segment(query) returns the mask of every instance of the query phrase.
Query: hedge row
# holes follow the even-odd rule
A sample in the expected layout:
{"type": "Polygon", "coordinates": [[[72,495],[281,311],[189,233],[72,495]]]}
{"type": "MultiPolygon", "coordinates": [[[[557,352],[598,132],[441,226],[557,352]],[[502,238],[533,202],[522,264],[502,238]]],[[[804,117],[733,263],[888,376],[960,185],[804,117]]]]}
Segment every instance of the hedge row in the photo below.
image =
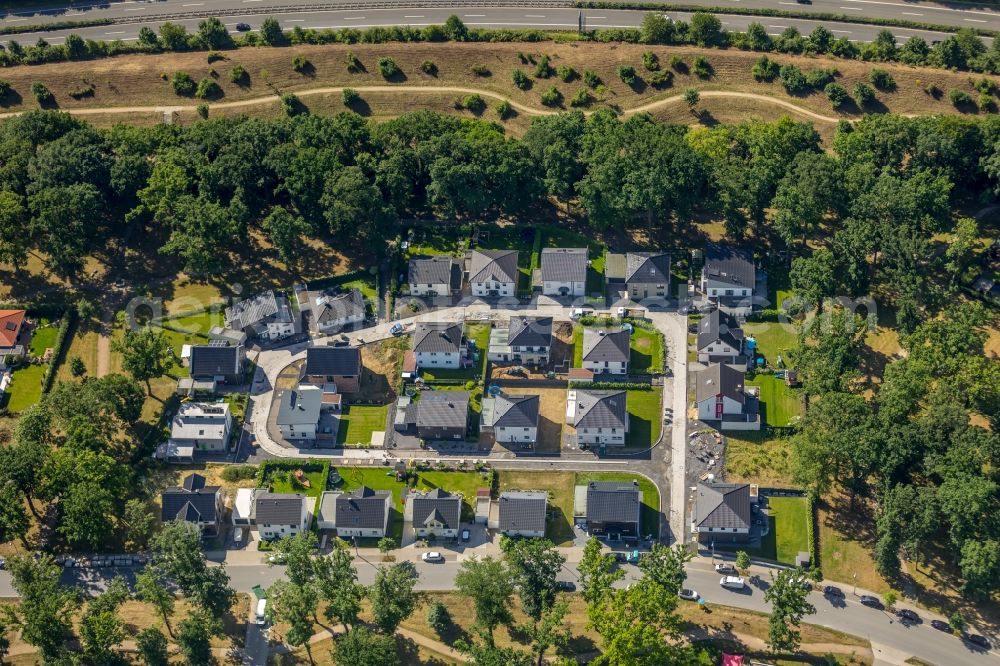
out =
{"type": "Polygon", "coordinates": [[[595,382],[573,381],[569,383],[569,388],[574,389],[613,390],[649,391],[653,388],[651,384],[632,382],[617,382],[609,381],[595,382]]]}
{"type": "Polygon", "coordinates": [[[51,388],[64,353],[64,349],[70,329],[76,321],[77,316],[76,309],[69,307],[65,307],[62,312],[62,318],[58,332],[52,356],[42,382],[42,394],[47,393],[51,388]]]}
{"type": "Polygon", "coordinates": [[[93,20],[63,21],[41,24],[33,24],[14,26],[8,26],[0,27],[0,35],[13,35],[18,34],[65,30],[68,29],[111,25],[115,22],[111,19],[91,19],[93,20]]]}

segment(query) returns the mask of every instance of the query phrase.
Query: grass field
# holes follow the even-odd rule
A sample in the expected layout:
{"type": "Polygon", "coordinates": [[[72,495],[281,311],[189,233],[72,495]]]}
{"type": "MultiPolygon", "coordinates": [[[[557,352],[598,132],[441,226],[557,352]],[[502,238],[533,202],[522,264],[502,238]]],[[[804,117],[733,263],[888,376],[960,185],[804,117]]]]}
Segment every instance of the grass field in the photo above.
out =
{"type": "Polygon", "coordinates": [[[376,431],[385,431],[389,405],[345,405],[341,415],[338,433],[338,444],[370,444],[372,433],[376,431]]]}
{"type": "Polygon", "coordinates": [[[292,481],[292,476],[293,472],[289,470],[287,478],[276,478],[276,475],[282,475],[281,470],[271,475],[268,484],[274,493],[299,493],[304,494],[309,497],[318,497],[326,488],[326,475],[321,471],[305,472],[305,476],[309,483],[309,487],[303,487],[292,481]]]}
{"type": "Polygon", "coordinates": [[[738,481],[758,483],[779,487],[792,487],[790,463],[792,455],[790,439],[767,438],[763,433],[749,431],[738,434],[727,434],[725,464],[726,478],[731,481],[738,481]]]}
{"type": "Polygon", "coordinates": [[[662,425],[661,414],[661,404],[662,394],[657,386],[648,391],[632,390],[627,391],[627,409],[629,416],[629,430],[626,440],[626,447],[642,449],[650,446],[659,439],[662,425]]]}
{"type": "Polygon", "coordinates": [[[221,310],[212,310],[170,319],[160,322],[165,326],[198,334],[207,335],[210,329],[215,326],[224,326],[224,312],[221,310]]]}
{"type": "Polygon", "coordinates": [[[767,424],[780,427],[791,425],[801,417],[802,409],[799,393],[785,386],[784,379],[778,378],[772,375],[761,374],[746,383],[750,386],[760,386],[760,399],[767,424]]]}
{"type": "Polygon", "coordinates": [[[757,323],[744,323],[743,329],[745,336],[752,336],[756,339],[758,352],[763,355],[771,366],[776,367],[778,355],[782,356],[784,363],[788,366],[788,353],[798,345],[798,334],[797,327],[788,323],[764,322],[757,323]]]}
{"type": "MultiPolygon", "coordinates": [[[[809,551],[808,534],[808,522],[811,518],[808,511],[808,503],[805,498],[791,497],[769,497],[770,512],[768,517],[770,528],[759,549],[741,548],[734,546],[726,549],[745,550],[752,556],[775,560],[784,564],[794,564],[796,555],[800,552],[809,551]]],[[[716,549],[722,549],[717,543],[716,549]]]]}
{"type": "Polygon", "coordinates": [[[403,527],[403,515],[402,492],[406,487],[404,483],[396,480],[394,472],[389,467],[377,468],[342,467],[336,469],[343,481],[339,489],[349,491],[364,486],[376,490],[389,490],[392,494],[393,510],[390,515],[389,522],[389,535],[395,539],[397,544],[401,542],[403,527]]]}
{"type": "Polygon", "coordinates": [[[637,481],[642,495],[642,506],[640,530],[643,535],[652,534],[659,535],[660,513],[659,509],[660,503],[659,492],[653,483],[644,476],[634,474],[615,472],[578,472],[576,476],[575,485],[583,485],[592,481],[605,481],[626,482],[637,481]]]}
{"type": "Polygon", "coordinates": [[[440,488],[451,493],[460,492],[463,496],[462,521],[468,521],[474,520],[475,512],[476,493],[479,488],[488,487],[489,483],[488,479],[476,472],[449,472],[425,471],[419,473],[416,489],[424,491],[440,488]]]}
{"type": "Polygon", "coordinates": [[[19,413],[37,402],[41,396],[41,383],[48,366],[44,364],[37,365],[26,365],[12,373],[12,382],[6,393],[0,399],[0,405],[6,400],[6,407],[13,414],[19,413]]]}
{"type": "Polygon", "coordinates": [[[50,324],[43,326],[39,326],[32,332],[32,336],[29,348],[30,354],[41,358],[47,348],[54,348],[58,335],[58,327],[50,324]]]}
{"type": "Polygon", "coordinates": [[[663,336],[657,331],[635,328],[631,336],[630,351],[629,371],[637,373],[655,373],[663,371],[663,336]]]}
{"type": "Polygon", "coordinates": [[[549,492],[548,517],[546,524],[546,537],[557,545],[570,545],[574,536],[573,523],[573,510],[575,475],[571,472],[538,472],[505,470],[499,472],[499,488],[501,492],[508,490],[534,490],[549,492]]]}

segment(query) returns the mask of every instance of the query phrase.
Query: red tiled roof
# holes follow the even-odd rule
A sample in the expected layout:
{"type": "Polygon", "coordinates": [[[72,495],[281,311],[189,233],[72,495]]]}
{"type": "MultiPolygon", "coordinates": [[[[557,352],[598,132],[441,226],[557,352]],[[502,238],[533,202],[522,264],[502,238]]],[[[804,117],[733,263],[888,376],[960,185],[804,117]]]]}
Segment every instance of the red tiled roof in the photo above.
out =
{"type": "Polygon", "coordinates": [[[413,373],[417,370],[415,353],[411,350],[406,350],[404,353],[402,368],[402,372],[407,373],[413,373]]]}
{"type": "Polygon", "coordinates": [[[0,347],[12,347],[16,345],[21,330],[24,323],[25,315],[25,310],[0,310],[0,347]]]}

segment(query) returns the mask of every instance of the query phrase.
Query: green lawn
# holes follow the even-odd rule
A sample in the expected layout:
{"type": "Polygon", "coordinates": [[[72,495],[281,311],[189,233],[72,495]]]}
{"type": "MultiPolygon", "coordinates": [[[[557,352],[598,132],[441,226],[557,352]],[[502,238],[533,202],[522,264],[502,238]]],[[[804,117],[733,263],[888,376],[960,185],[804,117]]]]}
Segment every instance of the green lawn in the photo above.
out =
{"type": "Polygon", "coordinates": [[[572,367],[577,368],[582,367],[583,343],[583,327],[581,326],[574,325],[573,330],[572,343],[573,341],[573,363],[572,367]]]}
{"type": "Polygon", "coordinates": [[[661,392],[656,386],[649,391],[635,390],[627,390],[627,409],[629,416],[629,430],[626,440],[627,447],[634,447],[640,449],[648,448],[651,444],[659,439],[662,425],[661,416],[661,392]]]}
{"type": "Polygon", "coordinates": [[[33,331],[31,341],[29,346],[30,354],[37,357],[42,357],[47,348],[54,348],[58,334],[58,327],[50,324],[45,326],[40,326],[33,331]]]}
{"type": "Polygon", "coordinates": [[[810,519],[807,499],[799,497],[770,497],[769,502],[769,531],[759,549],[745,549],[751,556],[774,560],[784,564],[794,564],[797,553],[809,550],[808,535],[808,523],[810,519]]]}
{"type": "Polygon", "coordinates": [[[213,311],[205,311],[162,321],[160,324],[173,328],[191,332],[196,334],[207,335],[210,329],[215,326],[224,326],[224,313],[220,310],[213,311]]]}
{"type": "Polygon", "coordinates": [[[570,545],[574,537],[573,522],[573,511],[575,476],[572,472],[541,472],[504,470],[499,472],[499,490],[547,491],[549,495],[548,514],[546,525],[546,537],[557,545],[570,545]]]}
{"type": "Polygon", "coordinates": [[[304,488],[292,482],[293,476],[293,470],[289,470],[287,479],[276,479],[275,476],[282,475],[283,469],[275,472],[269,478],[268,483],[274,493],[302,493],[309,497],[318,497],[326,488],[326,476],[322,470],[305,473],[305,477],[309,482],[309,487],[304,488]]]}
{"type": "Polygon", "coordinates": [[[413,238],[410,245],[405,252],[404,260],[416,256],[452,256],[459,257],[464,254],[469,236],[469,228],[465,225],[455,226],[440,226],[416,227],[413,231],[413,238]]]}
{"type": "Polygon", "coordinates": [[[757,351],[767,359],[769,364],[776,367],[777,363],[777,357],[781,355],[786,366],[788,362],[789,351],[795,348],[798,343],[798,327],[790,323],[766,322],[744,323],[743,330],[745,335],[754,337],[757,342],[757,351]]]}
{"type": "Polygon", "coordinates": [[[576,476],[575,485],[583,485],[592,481],[621,481],[630,482],[634,480],[638,481],[639,488],[642,495],[642,506],[640,530],[643,535],[659,535],[660,515],[659,508],[660,504],[659,493],[654,484],[648,478],[638,475],[619,472],[578,472],[576,476]]]}
{"type": "Polygon", "coordinates": [[[356,280],[342,284],[341,288],[345,291],[355,288],[358,288],[367,302],[372,303],[376,302],[378,297],[375,285],[374,277],[356,280]]]}
{"type": "Polygon", "coordinates": [[[629,371],[637,373],[657,373],[663,371],[663,336],[658,332],[635,327],[631,337],[629,371]]]}
{"type": "Polygon", "coordinates": [[[761,374],[748,381],[748,385],[760,387],[760,400],[767,425],[780,427],[792,424],[801,416],[801,403],[799,395],[785,385],[784,379],[777,378],[773,375],[767,375],[761,374]]]}
{"type": "Polygon", "coordinates": [[[46,363],[37,365],[26,365],[12,373],[12,382],[6,393],[0,397],[0,405],[5,405],[11,413],[19,413],[37,402],[41,397],[41,383],[48,366],[46,363]]]}
{"type": "Polygon", "coordinates": [[[418,473],[416,488],[422,491],[426,491],[440,488],[451,493],[460,492],[463,496],[462,520],[469,521],[474,520],[475,512],[476,493],[479,488],[489,487],[489,479],[476,472],[449,472],[426,471],[418,473]]]}
{"type": "Polygon", "coordinates": [[[338,435],[338,444],[370,444],[372,433],[376,431],[384,431],[389,407],[388,405],[345,405],[341,414],[338,435]]]}
{"type": "Polygon", "coordinates": [[[206,344],[208,340],[207,336],[203,334],[193,333],[185,333],[169,329],[160,328],[169,342],[174,354],[174,363],[172,367],[168,369],[167,374],[177,378],[189,376],[189,368],[180,364],[180,361],[183,345],[188,344],[206,344]]]}
{"type": "Polygon", "coordinates": [[[590,237],[562,227],[547,226],[539,229],[543,235],[542,247],[561,247],[566,248],[587,247],[590,263],[588,268],[586,289],[587,293],[603,292],[604,287],[605,255],[607,248],[603,243],[590,237]]]}
{"type": "MultiPolygon", "coordinates": [[[[466,368],[457,369],[437,368],[420,368],[420,375],[425,381],[432,383],[436,380],[472,380],[477,382],[481,380],[485,371],[491,324],[468,324],[465,328],[464,334],[467,339],[475,342],[475,347],[479,355],[479,363],[466,368]]],[[[441,390],[464,390],[464,387],[456,385],[440,386],[441,390]]]]}
{"type": "Polygon", "coordinates": [[[396,480],[395,475],[390,467],[372,468],[342,467],[336,469],[343,481],[339,489],[349,491],[364,486],[377,490],[388,490],[392,493],[393,509],[389,521],[389,535],[395,539],[398,545],[401,541],[403,526],[403,514],[402,491],[406,488],[405,484],[396,480]]]}

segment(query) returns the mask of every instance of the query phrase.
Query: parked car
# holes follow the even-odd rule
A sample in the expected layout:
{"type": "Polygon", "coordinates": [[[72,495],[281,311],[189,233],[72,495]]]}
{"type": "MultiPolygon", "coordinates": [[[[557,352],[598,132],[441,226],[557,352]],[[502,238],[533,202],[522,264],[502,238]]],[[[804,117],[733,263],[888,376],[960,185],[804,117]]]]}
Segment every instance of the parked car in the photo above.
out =
{"type": "Polygon", "coordinates": [[[682,588],[679,593],[679,598],[684,600],[695,601],[699,598],[699,594],[694,590],[686,588],[682,588]]]}
{"type": "Polygon", "coordinates": [[[393,336],[397,336],[403,333],[404,328],[402,324],[397,322],[390,328],[390,332],[393,336]]]}
{"type": "Polygon", "coordinates": [[[921,619],[917,613],[909,609],[899,609],[896,614],[900,621],[904,624],[916,624],[921,622],[921,619]]]}
{"type": "Polygon", "coordinates": [[[430,551],[422,554],[421,559],[425,562],[440,562],[444,561],[444,556],[440,552],[434,551],[430,551]]]}
{"type": "Polygon", "coordinates": [[[735,567],[728,563],[717,563],[714,568],[716,573],[729,574],[735,573],[736,571],[735,567]]]}
{"type": "Polygon", "coordinates": [[[987,650],[991,648],[991,644],[987,638],[979,634],[963,633],[962,638],[963,640],[976,646],[987,650]]]}
{"type": "Polygon", "coordinates": [[[588,316],[593,314],[594,312],[591,308],[572,308],[570,314],[570,318],[574,320],[578,319],[584,316],[588,316]]]}
{"type": "Polygon", "coordinates": [[[950,633],[952,632],[952,628],[949,623],[938,619],[930,620],[930,625],[935,629],[946,632],[950,633]]]}
{"type": "Polygon", "coordinates": [[[463,529],[461,532],[461,541],[466,542],[470,540],[470,531],[467,529],[463,529]]]}
{"type": "Polygon", "coordinates": [[[286,556],[285,553],[279,551],[272,554],[268,557],[268,562],[274,564],[284,564],[286,560],[286,556]]]}
{"type": "Polygon", "coordinates": [[[256,624],[261,625],[266,624],[266,598],[263,598],[258,601],[256,611],[256,624]]]}
{"type": "Polygon", "coordinates": [[[844,598],[845,596],[844,592],[839,588],[835,586],[825,586],[823,589],[824,596],[840,598],[844,598]]]}
{"type": "Polygon", "coordinates": [[[233,540],[234,545],[241,545],[243,538],[243,527],[238,527],[234,529],[233,540]]]}
{"type": "Polygon", "coordinates": [[[723,576],[720,580],[720,586],[721,586],[727,589],[738,590],[743,590],[745,587],[745,582],[743,578],[738,576],[723,576]]]}
{"type": "Polygon", "coordinates": [[[794,580],[798,585],[807,591],[812,591],[812,585],[811,581],[804,576],[799,577],[794,580]]]}
{"type": "Polygon", "coordinates": [[[570,581],[556,581],[556,590],[566,592],[573,592],[576,590],[576,586],[574,582],[570,581]]]}
{"type": "Polygon", "coordinates": [[[237,31],[242,32],[251,30],[251,26],[247,23],[243,22],[240,22],[236,24],[237,31]]]}
{"type": "Polygon", "coordinates": [[[884,607],[881,601],[877,598],[873,596],[869,595],[860,595],[860,602],[864,605],[873,608],[879,609],[883,609],[884,607]]]}

